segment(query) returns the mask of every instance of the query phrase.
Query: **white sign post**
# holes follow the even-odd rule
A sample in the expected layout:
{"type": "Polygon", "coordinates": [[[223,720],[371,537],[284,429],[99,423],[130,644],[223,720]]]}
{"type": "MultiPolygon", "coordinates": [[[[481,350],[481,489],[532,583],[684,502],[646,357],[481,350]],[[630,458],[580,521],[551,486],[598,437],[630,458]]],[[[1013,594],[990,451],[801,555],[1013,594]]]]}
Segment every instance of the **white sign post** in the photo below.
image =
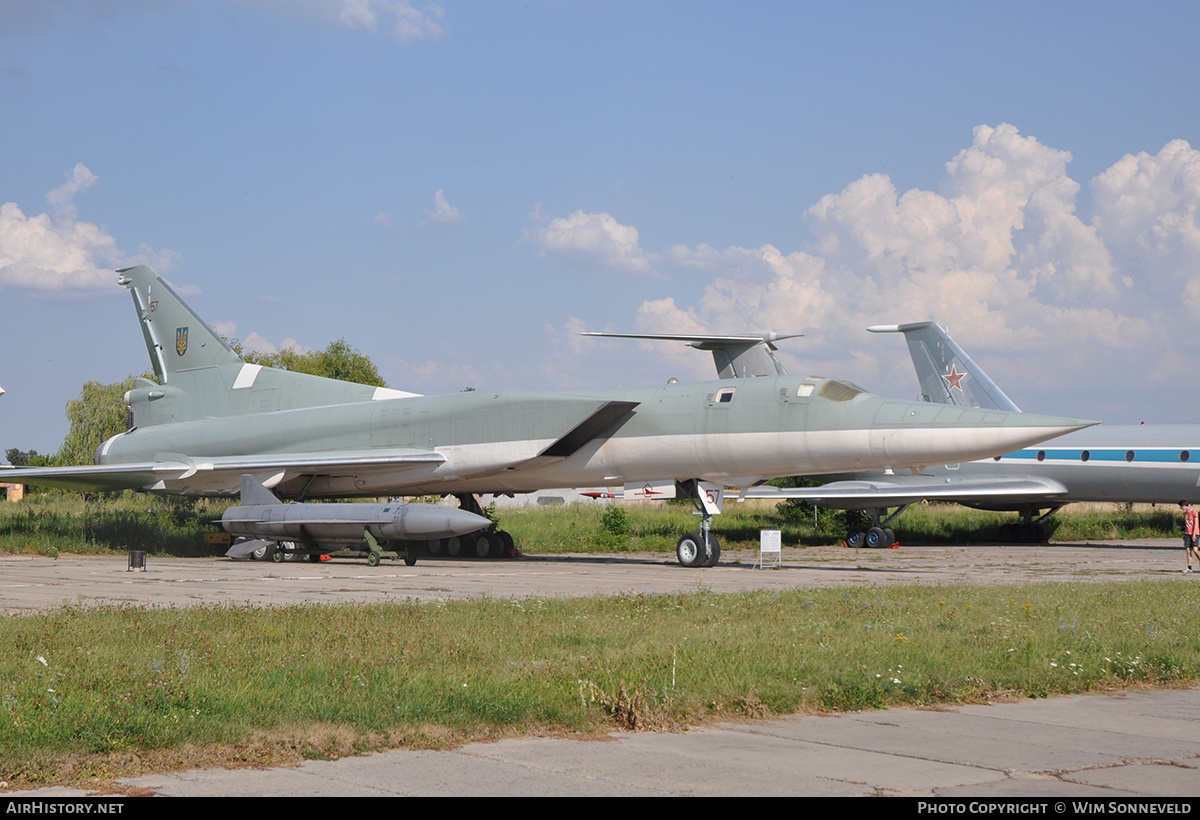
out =
{"type": "Polygon", "coordinates": [[[781,568],[781,531],[777,529],[762,529],[760,533],[760,547],[759,556],[755,568],[761,569],[767,566],[781,568]]]}

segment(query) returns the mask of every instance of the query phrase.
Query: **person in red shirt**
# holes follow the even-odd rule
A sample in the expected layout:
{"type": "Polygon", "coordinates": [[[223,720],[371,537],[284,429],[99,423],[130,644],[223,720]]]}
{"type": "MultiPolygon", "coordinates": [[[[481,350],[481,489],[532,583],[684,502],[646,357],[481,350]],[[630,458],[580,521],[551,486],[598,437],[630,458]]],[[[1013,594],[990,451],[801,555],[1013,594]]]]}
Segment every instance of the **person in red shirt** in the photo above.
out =
{"type": "Polygon", "coordinates": [[[1184,511],[1184,542],[1187,567],[1184,572],[1192,572],[1192,553],[1195,552],[1198,561],[1200,561],[1200,513],[1190,505],[1188,501],[1184,500],[1179,502],[1180,509],[1184,511]]]}

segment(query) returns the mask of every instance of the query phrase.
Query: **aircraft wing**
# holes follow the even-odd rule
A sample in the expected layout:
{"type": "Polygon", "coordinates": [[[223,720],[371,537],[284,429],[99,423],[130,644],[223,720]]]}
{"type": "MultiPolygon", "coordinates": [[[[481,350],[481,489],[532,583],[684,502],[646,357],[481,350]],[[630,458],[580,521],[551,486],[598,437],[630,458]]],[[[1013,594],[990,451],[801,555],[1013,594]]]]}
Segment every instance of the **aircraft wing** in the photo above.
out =
{"type": "Polygon", "coordinates": [[[445,456],[432,450],[404,449],[221,457],[208,459],[166,454],[160,461],[122,464],[44,468],[0,467],[0,481],[60,488],[79,491],[117,491],[127,489],[154,491],[184,491],[233,496],[239,490],[241,474],[253,475],[266,486],[273,487],[309,476],[336,477],[362,477],[435,466],[446,462],[445,456]]]}
{"type": "Polygon", "coordinates": [[[991,480],[981,479],[941,479],[925,476],[880,476],[880,479],[835,481],[818,487],[804,488],[781,488],[763,486],[728,492],[729,497],[739,499],[804,499],[816,505],[841,509],[877,509],[899,506],[922,500],[977,501],[997,502],[1007,500],[1052,499],[1066,495],[1067,489],[1056,481],[1037,477],[991,480]]]}
{"type": "Polygon", "coordinates": [[[158,481],[159,474],[170,475],[185,470],[184,465],[155,462],[120,465],[27,468],[0,465],[0,482],[60,488],[84,492],[117,491],[128,489],[143,489],[158,481]]]}

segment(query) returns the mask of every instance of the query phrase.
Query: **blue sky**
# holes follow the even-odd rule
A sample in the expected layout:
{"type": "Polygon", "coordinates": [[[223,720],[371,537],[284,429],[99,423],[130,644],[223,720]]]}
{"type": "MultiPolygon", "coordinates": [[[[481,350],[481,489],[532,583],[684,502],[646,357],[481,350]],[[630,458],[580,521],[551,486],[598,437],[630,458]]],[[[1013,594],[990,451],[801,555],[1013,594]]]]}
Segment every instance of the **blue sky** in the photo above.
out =
{"type": "Polygon", "coordinates": [[[711,359],[679,344],[579,339],[576,330],[718,333],[758,330],[805,333],[780,349],[789,371],[843,376],[883,394],[911,398],[918,388],[900,338],[867,334],[866,325],[932,319],[942,322],[1023,408],[1118,423],[1200,421],[1200,149],[1199,4],[1187,3],[968,3],[424,2],[397,0],[0,0],[0,336],[6,352],[0,374],[0,447],[56,451],[67,429],[63,408],[88,378],[110,383],[149,367],[129,298],[111,270],[141,261],[155,266],[211,325],[253,347],[318,349],[341,336],[375,360],[391,387],[421,392],[609,387],[711,377],[711,359]]]}

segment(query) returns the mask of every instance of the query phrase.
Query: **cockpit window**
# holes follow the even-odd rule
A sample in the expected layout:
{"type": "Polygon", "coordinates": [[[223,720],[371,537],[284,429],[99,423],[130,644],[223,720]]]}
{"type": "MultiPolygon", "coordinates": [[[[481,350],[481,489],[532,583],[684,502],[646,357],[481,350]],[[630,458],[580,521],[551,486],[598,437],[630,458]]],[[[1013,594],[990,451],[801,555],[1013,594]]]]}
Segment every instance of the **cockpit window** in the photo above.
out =
{"type": "Polygon", "coordinates": [[[864,391],[851,384],[834,380],[829,380],[818,390],[818,395],[823,398],[833,401],[841,402],[850,400],[864,391]]]}

